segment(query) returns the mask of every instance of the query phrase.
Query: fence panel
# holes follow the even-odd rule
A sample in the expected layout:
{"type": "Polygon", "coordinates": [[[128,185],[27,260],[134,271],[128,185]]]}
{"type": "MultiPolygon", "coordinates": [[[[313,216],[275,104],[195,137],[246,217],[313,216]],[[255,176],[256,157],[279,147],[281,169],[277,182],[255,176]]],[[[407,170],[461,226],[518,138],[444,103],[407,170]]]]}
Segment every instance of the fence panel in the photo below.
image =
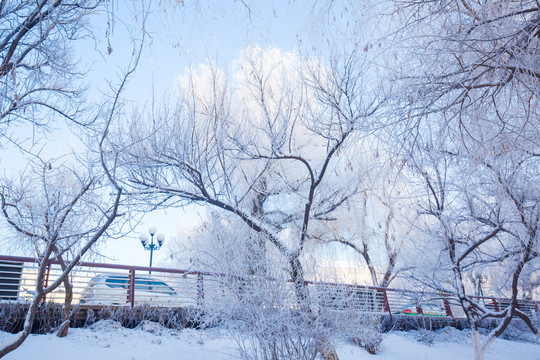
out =
{"type": "MultiPolygon", "coordinates": [[[[199,272],[193,272],[182,270],[80,262],[68,276],[73,292],[73,305],[98,307],[103,306],[131,306],[148,305],[154,307],[171,307],[175,308],[196,307],[214,307],[232,299],[237,290],[247,282],[253,286],[264,286],[264,281],[276,281],[269,279],[241,279],[223,274],[199,272]]],[[[447,294],[429,293],[354,285],[318,282],[306,282],[313,303],[316,307],[337,310],[346,309],[384,314],[394,314],[413,316],[450,316],[456,318],[464,318],[465,314],[456,298],[447,294]]],[[[39,265],[35,259],[18,257],[0,256],[0,301],[29,301],[33,296],[36,284],[39,265]]],[[[284,295],[271,301],[283,303],[271,306],[285,306],[293,309],[298,306],[293,285],[289,280],[281,289],[284,295]]],[[[490,297],[475,297],[486,309],[494,311],[502,310],[510,305],[510,300],[490,297]]],[[[538,301],[526,300],[518,300],[518,308],[537,321],[540,307],[538,301]]],[[[58,262],[52,261],[47,267],[44,285],[51,285],[63,272],[58,262]]],[[[65,298],[64,284],[60,284],[53,292],[47,295],[45,301],[63,303],[65,298]]]]}

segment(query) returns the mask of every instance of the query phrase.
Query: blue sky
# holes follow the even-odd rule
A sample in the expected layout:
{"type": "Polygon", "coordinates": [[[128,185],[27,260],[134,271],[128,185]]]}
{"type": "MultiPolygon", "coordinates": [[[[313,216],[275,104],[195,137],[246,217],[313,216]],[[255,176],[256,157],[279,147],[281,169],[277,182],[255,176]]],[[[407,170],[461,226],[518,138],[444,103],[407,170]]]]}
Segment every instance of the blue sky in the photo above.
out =
{"type": "MultiPolygon", "coordinates": [[[[148,17],[146,28],[148,34],[144,48],[142,58],[136,73],[130,81],[127,97],[140,102],[150,101],[153,89],[159,95],[172,90],[175,84],[175,78],[190,66],[215,60],[221,68],[230,66],[240,50],[247,45],[256,44],[262,47],[275,46],[287,51],[293,50],[298,42],[298,36],[304,25],[301,14],[306,10],[292,5],[285,1],[258,2],[248,8],[239,1],[201,1],[196,5],[154,7],[148,17]]],[[[106,53],[108,45],[106,36],[107,24],[105,16],[94,18],[96,40],[91,39],[79,45],[78,50],[83,55],[82,60],[84,65],[93,65],[88,78],[100,88],[104,88],[104,79],[113,80],[118,71],[126,67],[132,50],[130,38],[131,34],[126,31],[123,21],[131,28],[136,28],[140,22],[134,24],[132,11],[118,2],[114,12],[119,19],[114,25],[109,39],[112,52],[109,56],[106,53]]],[[[140,33],[135,31],[135,37],[140,38],[140,33]]]]}
{"type": "MultiPolygon", "coordinates": [[[[303,25],[303,14],[311,9],[302,4],[290,4],[286,1],[255,2],[248,7],[239,1],[200,1],[196,5],[174,6],[170,5],[157,6],[153,4],[146,25],[147,34],[141,59],[135,74],[130,79],[123,97],[128,100],[126,108],[150,106],[152,96],[158,104],[164,96],[174,96],[176,79],[190,67],[213,61],[225,70],[234,67],[234,60],[244,46],[256,44],[262,47],[277,47],[288,52],[296,48],[303,25]]],[[[110,27],[110,18],[103,13],[90,19],[94,37],[76,42],[73,55],[82,69],[89,69],[82,81],[89,85],[87,95],[90,101],[99,102],[104,93],[108,93],[110,84],[115,85],[129,64],[133,48],[132,36],[140,40],[141,17],[133,7],[135,2],[116,1],[110,9],[117,18],[110,27]],[[108,54],[109,45],[112,52],[108,54]]],[[[109,239],[99,251],[113,261],[124,264],[148,265],[149,253],[143,249],[139,241],[139,233],[148,231],[149,226],[156,226],[157,230],[165,235],[166,243],[187,237],[205,216],[205,208],[194,206],[182,209],[170,209],[147,214],[140,225],[130,234],[119,239],[109,239]]],[[[45,150],[51,157],[61,154],[78,141],[63,124],[56,124],[56,130],[49,137],[45,150]]],[[[17,172],[17,154],[2,156],[2,163],[7,172],[17,172]]],[[[166,246],[154,254],[154,265],[159,265],[167,253],[166,246]]]]}
{"type": "MultiPolygon", "coordinates": [[[[131,106],[149,106],[153,95],[158,103],[162,96],[169,96],[174,94],[176,78],[191,66],[214,61],[222,68],[231,67],[238,53],[244,46],[254,44],[264,47],[275,46],[287,51],[294,49],[302,23],[299,19],[299,11],[290,7],[286,1],[268,2],[261,2],[248,10],[241,2],[216,2],[208,1],[199,3],[197,7],[188,5],[176,7],[155,8],[149,16],[147,26],[148,36],[137,71],[130,81],[125,95],[131,102],[131,106]]],[[[103,251],[106,255],[116,259],[121,263],[147,265],[150,255],[143,250],[138,239],[139,232],[146,232],[150,226],[156,226],[159,232],[164,233],[167,242],[175,238],[181,241],[197,226],[205,215],[205,208],[192,206],[184,209],[171,209],[148,214],[136,231],[129,236],[120,239],[108,241],[103,251]]],[[[102,30],[95,34],[100,43],[86,42],[81,50],[92,55],[86,59],[93,62],[93,70],[89,75],[92,83],[106,86],[105,80],[115,79],[118,73],[125,69],[132,51],[129,35],[121,23],[116,23],[110,43],[113,52],[109,55],[102,55],[108,45],[104,36],[107,25],[101,22],[96,25],[102,30]]],[[[154,265],[161,263],[167,252],[166,247],[154,254],[154,265]]],[[[115,11],[120,18],[129,18],[130,14],[126,7],[119,6],[115,11]]],[[[95,96],[99,96],[99,92],[94,92],[95,96]]]]}
{"type": "MultiPolygon", "coordinates": [[[[324,47],[324,43],[310,42],[311,38],[326,38],[324,32],[333,30],[319,28],[317,10],[320,16],[328,16],[324,9],[313,9],[316,5],[277,0],[273,1],[199,1],[195,3],[186,1],[186,5],[173,6],[173,0],[152,3],[146,26],[147,34],[141,59],[135,74],[130,79],[124,97],[127,101],[126,111],[133,107],[149,107],[153,96],[158,104],[164,96],[174,96],[176,79],[190,67],[213,61],[222,69],[232,71],[235,65],[234,61],[243,47],[254,44],[263,48],[276,47],[284,51],[292,51],[300,47],[316,53],[316,47],[324,47]]],[[[89,69],[82,81],[89,85],[87,96],[91,102],[99,103],[104,93],[110,93],[109,84],[115,86],[128,65],[133,51],[132,37],[140,39],[141,14],[132,1],[113,1],[110,9],[117,19],[112,23],[106,13],[98,14],[90,18],[94,36],[75,43],[73,55],[82,69],[89,69]],[[113,52],[108,53],[109,46],[113,52]]],[[[143,250],[138,238],[141,232],[146,232],[150,226],[156,226],[158,231],[164,234],[167,242],[174,238],[181,240],[191,232],[205,215],[205,208],[190,207],[183,209],[171,209],[148,214],[143,221],[131,234],[120,239],[110,239],[102,250],[105,255],[123,264],[147,265],[149,254],[143,250]]],[[[49,136],[45,151],[52,156],[62,154],[70,145],[77,144],[76,137],[70,133],[65,125],[57,124],[57,130],[49,136]]],[[[6,172],[17,172],[18,153],[4,153],[0,160],[6,172]]],[[[167,252],[165,248],[154,255],[154,264],[159,265],[167,252]]],[[[337,17],[334,28],[339,28],[345,20],[337,17]]]]}

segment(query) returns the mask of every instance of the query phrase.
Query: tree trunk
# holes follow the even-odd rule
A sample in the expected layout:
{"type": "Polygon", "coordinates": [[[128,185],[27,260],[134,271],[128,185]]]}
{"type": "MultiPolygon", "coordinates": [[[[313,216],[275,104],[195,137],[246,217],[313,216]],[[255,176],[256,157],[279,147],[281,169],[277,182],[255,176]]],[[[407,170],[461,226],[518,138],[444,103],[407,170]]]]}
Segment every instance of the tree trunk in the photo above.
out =
{"type": "Polygon", "coordinates": [[[39,293],[34,296],[32,303],[31,303],[25,319],[23,330],[16,334],[15,334],[13,338],[5,342],[0,350],[0,358],[4,357],[7,354],[17,349],[26,339],[30,335],[32,328],[32,326],[38,306],[41,301],[43,297],[43,293],[39,293]]]}
{"type": "MultiPolygon", "coordinates": [[[[73,297],[73,287],[69,280],[69,276],[66,276],[63,281],[65,292],[65,298],[63,307],[61,325],[57,333],[57,337],[64,337],[68,335],[69,326],[70,322],[71,310],[72,308],[71,304],[73,297]]],[[[63,272],[66,270],[67,266],[61,255],[58,255],[57,258],[59,261],[63,272]]]]}
{"type": "Polygon", "coordinates": [[[291,268],[290,272],[294,288],[297,301],[300,309],[310,315],[312,314],[310,301],[309,297],[309,293],[306,285],[304,277],[303,268],[297,256],[289,257],[289,264],[291,268]]]}
{"type": "Polygon", "coordinates": [[[477,360],[484,360],[485,356],[485,349],[482,345],[479,332],[477,328],[471,329],[472,340],[474,352],[474,359],[477,360]]]}
{"type": "MultiPolygon", "coordinates": [[[[311,302],[309,296],[309,291],[305,282],[303,268],[297,255],[289,258],[289,263],[291,267],[291,275],[297,300],[301,311],[304,311],[310,320],[310,324],[314,324],[316,315],[314,315],[311,306],[311,302]]],[[[340,360],[334,346],[329,339],[324,336],[320,340],[320,344],[318,350],[324,360],[340,360]]]]}
{"type": "Polygon", "coordinates": [[[67,277],[64,281],[65,293],[65,299],[63,307],[62,316],[62,324],[57,334],[58,337],[63,337],[67,336],[70,322],[71,311],[72,307],[71,303],[73,298],[72,286],[67,277]]]}
{"type": "Polygon", "coordinates": [[[339,360],[339,357],[336,351],[334,346],[329,342],[324,339],[325,341],[321,346],[319,350],[320,353],[323,360],[339,360]]]}

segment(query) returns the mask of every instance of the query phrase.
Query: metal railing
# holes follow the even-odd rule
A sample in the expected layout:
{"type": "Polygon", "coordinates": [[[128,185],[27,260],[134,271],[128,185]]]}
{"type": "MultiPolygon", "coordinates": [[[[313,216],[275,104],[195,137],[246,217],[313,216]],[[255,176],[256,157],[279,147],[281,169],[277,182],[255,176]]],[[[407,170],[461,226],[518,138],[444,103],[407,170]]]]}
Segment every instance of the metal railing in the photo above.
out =
{"type": "MultiPolygon", "coordinates": [[[[248,280],[217,273],[161,268],[80,262],[68,276],[73,288],[73,305],[94,307],[111,306],[136,306],[145,304],[150,306],[183,308],[188,307],[208,307],[227,299],[232,293],[230,289],[231,279],[237,283],[248,280]]],[[[384,314],[422,315],[427,316],[443,316],[462,319],[465,315],[455,297],[450,294],[435,293],[335,283],[306,281],[311,297],[321,308],[332,309],[343,309],[347,308],[384,314]]],[[[36,285],[39,263],[33,258],[0,255],[0,301],[15,301],[24,302],[31,299],[36,285]]],[[[510,299],[490,297],[474,297],[488,309],[498,311],[510,305],[510,299]]],[[[518,307],[532,318],[537,319],[540,312],[540,302],[531,300],[518,300],[518,307]]],[[[58,261],[52,261],[47,264],[45,279],[45,286],[55,281],[62,272],[58,261]]],[[[64,288],[61,284],[57,289],[47,295],[44,301],[63,303],[65,294],[64,288]]],[[[287,300],[289,306],[294,306],[293,296],[287,300]]],[[[288,283],[291,289],[290,293],[294,294],[292,283],[288,283]]]]}

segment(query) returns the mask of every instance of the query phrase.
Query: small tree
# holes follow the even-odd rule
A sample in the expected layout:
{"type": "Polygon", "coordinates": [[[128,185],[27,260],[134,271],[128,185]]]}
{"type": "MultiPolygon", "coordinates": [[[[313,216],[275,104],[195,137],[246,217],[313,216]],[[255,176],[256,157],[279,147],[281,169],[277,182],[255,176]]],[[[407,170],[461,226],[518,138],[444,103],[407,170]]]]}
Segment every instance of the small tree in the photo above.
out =
{"type": "Polygon", "coordinates": [[[31,244],[35,249],[39,265],[36,284],[26,317],[23,330],[0,347],[0,358],[21,345],[31,332],[34,317],[42,300],[64,282],[66,289],[66,307],[64,311],[64,321],[69,321],[69,296],[71,292],[68,277],[71,271],[90,248],[94,245],[113,223],[117,217],[122,191],[119,187],[111,186],[106,182],[102,183],[100,179],[107,178],[103,173],[96,173],[94,169],[79,168],[57,160],[45,161],[35,156],[28,169],[17,181],[3,180],[0,194],[2,214],[9,225],[21,239],[31,244]],[[55,259],[61,262],[62,272],[56,280],[49,285],[45,285],[46,271],[50,261],[55,259]]]}
{"type": "MultiPolygon", "coordinates": [[[[78,154],[83,160],[74,155],[71,164],[60,159],[44,160],[41,156],[28,153],[29,164],[25,173],[21,174],[18,180],[4,179],[1,188],[1,211],[10,228],[34,247],[39,263],[36,287],[26,315],[23,330],[0,347],[0,358],[18,348],[30,334],[34,318],[39,305],[46,295],[50,293],[63,283],[66,289],[66,296],[63,317],[64,322],[58,336],[66,335],[67,331],[71,293],[71,287],[68,276],[75,266],[92,247],[111,227],[120,214],[118,212],[123,191],[113,177],[114,166],[108,167],[104,160],[103,145],[108,135],[110,124],[117,114],[121,103],[120,96],[124,90],[128,79],[134,72],[138,64],[144,39],[144,23],[147,17],[145,12],[142,23],[142,37],[138,48],[133,51],[131,61],[126,71],[120,79],[117,87],[111,84],[112,94],[111,100],[103,102],[100,113],[94,117],[88,116],[83,118],[87,123],[78,120],[76,124],[83,125],[82,129],[91,133],[88,149],[92,148],[96,156],[92,159],[92,153],[78,154]],[[45,285],[46,270],[51,260],[59,260],[62,270],[58,278],[50,285],[45,285]]],[[[85,7],[83,3],[65,3],[59,0],[54,2],[45,0],[36,4],[41,6],[33,16],[39,17],[42,10],[51,4],[50,13],[63,10],[74,16],[71,11],[80,10],[83,15],[91,14],[92,7],[85,7]]],[[[39,37],[38,44],[30,47],[28,52],[33,51],[35,47],[44,46],[46,38],[39,37]]],[[[38,111],[29,115],[30,120],[37,119],[38,111]]],[[[33,2],[23,2],[20,6],[33,6],[33,2]]],[[[38,101],[29,106],[44,105],[38,101]]],[[[23,23],[21,36],[26,34],[23,23]]],[[[59,24],[52,23],[51,29],[59,24]]],[[[47,53],[50,49],[40,49],[47,53]]],[[[24,15],[28,9],[21,10],[24,15]]],[[[67,22],[71,27],[75,24],[67,22]]],[[[78,29],[73,29],[75,35],[78,29]]]]}

